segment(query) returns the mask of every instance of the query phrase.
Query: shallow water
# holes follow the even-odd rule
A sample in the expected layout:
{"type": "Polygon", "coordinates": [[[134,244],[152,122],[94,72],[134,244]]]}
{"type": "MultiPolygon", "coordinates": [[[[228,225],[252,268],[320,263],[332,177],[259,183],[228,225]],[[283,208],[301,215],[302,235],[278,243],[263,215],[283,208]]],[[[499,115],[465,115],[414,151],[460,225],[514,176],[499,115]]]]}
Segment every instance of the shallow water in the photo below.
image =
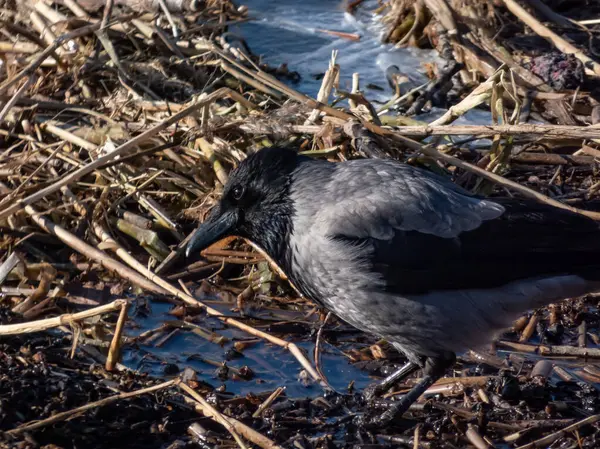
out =
{"type": "Polygon", "coordinates": [[[286,0],[278,2],[266,0],[248,0],[243,3],[249,7],[250,14],[255,20],[234,27],[231,31],[244,37],[253,53],[262,57],[270,65],[277,66],[282,63],[288,63],[289,69],[299,72],[302,77],[301,82],[292,86],[302,92],[315,97],[322,82],[314,77],[327,71],[333,49],[338,51],[336,60],[340,67],[340,88],[350,90],[352,75],[355,71],[360,74],[361,87],[369,99],[383,101],[389,99],[392,93],[385,77],[386,68],[395,64],[417,85],[427,81],[423,67],[424,63],[443,63],[435,51],[414,49],[394,49],[392,45],[382,44],[380,39],[383,28],[370,11],[374,9],[378,2],[365,1],[354,16],[344,11],[344,2],[337,0],[286,0]],[[361,35],[359,42],[320,33],[318,29],[337,31],[361,35]],[[370,84],[379,86],[382,90],[366,87],[370,84]]]}
{"type": "MultiPolygon", "coordinates": [[[[235,341],[253,339],[254,337],[235,328],[224,326],[220,320],[206,316],[199,324],[204,328],[226,337],[230,341],[222,347],[183,329],[158,347],[157,343],[160,339],[148,344],[131,345],[124,349],[122,363],[129,368],[157,376],[174,375],[177,371],[169,371],[176,368],[181,372],[188,366],[197,372],[199,379],[207,382],[216,387],[225,383],[228,392],[242,395],[274,390],[278,387],[286,387],[286,396],[291,397],[306,397],[322,393],[321,387],[311,382],[306,382],[299,377],[302,369],[299,363],[287,350],[263,341],[253,345],[243,351],[243,357],[228,360],[227,353],[232,348],[235,341]],[[231,375],[224,381],[217,376],[218,367],[209,362],[224,363],[234,371],[247,365],[255,374],[251,380],[236,379],[231,375]]],[[[324,342],[321,348],[321,364],[323,372],[333,388],[341,392],[345,391],[350,382],[354,381],[356,388],[361,389],[371,381],[367,373],[353,366],[338,350],[324,342]]],[[[177,319],[168,313],[174,307],[169,304],[151,301],[142,313],[131,312],[136,328],[128,327],[126,332],[128,337],[135,337],[148,330],[157,328],[165,322],[177,319]]],[[[305,351],[309,360],[313,363],[314,337],[308,341],[292,339],[282,335],[277,335],[282,338],[293,341],[305,351]]],[[[209,304],[227,315],[237,317],[230,310],[233,305],[224,303],[220,304],[209,304]]],[[[163,333],[161,338],[169,334],[163,333]]]]}

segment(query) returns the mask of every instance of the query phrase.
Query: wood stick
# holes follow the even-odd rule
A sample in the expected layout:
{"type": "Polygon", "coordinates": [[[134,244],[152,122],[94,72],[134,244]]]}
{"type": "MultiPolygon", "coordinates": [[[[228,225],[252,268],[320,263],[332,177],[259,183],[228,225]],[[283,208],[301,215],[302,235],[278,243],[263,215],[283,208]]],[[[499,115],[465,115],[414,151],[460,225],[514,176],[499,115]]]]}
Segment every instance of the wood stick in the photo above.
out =
{"type": "Polygon", "coordinates": [[[94,402],[92,402],[68,411],[58,413],[48,418],[41,420],[28,423],[11,430],[4,432],[8,435],[14,436],[65,420],[80,414],[91,409],[107,405],[123,399],[134,397],[168,388],[174,385],[178,380],[174,379],[156,385],[131,392],[117,394],[94,402]]]}
{"type": "Polygon", "coordinates": [[[567,356],[591,358],[600,358],[600,348],[585,348],[557,345],[534,345],[501,340],[496,343],[498,347],[526,353],[537,354],[544,356],[567,356]]]}
{"type": "Polygon", "coordinates": [[[230,433],[239,445],[241,449],[248,449],[236,430],[235,426],[229,421],[229,417],[224,415],[209,403],[200,395],[189,386],[182,382],[178,382],[177,386],[191,396],[202,408],[205,414],[224,426],[226,430],[230,433]]]}
{"type": "Polygon", "coordinates": [[[532,442],[525,445],[520,446],[516,449],[531,449],[536,448],[547,447],[553,442],[557,440],[561,437],[586,425],[595,423],[600,420],[600,414],[596,414],[588,417],[571,425],[540,439],[532,442]]]}
{"type": "Polygon", "coordinates": [[[467,427],[465,434],[468,440],[478,449],[490,449],[494,447],[486,442],[477,429],[477,427],[468,422],[467,427]]]}
{"type": "Polygon", "coordinates": [[[285,391],[285,387],[278,387],[265,401],[261,403],[257,409],[252,415],[253,418],[259,418],[265,410],[285,391]]]}
{"type": "Polygon", "coordinates": [[[19,255],[15,252],[12,252],[9,256],[0,266],[0,286],[3,283],[10,273],[20,261],[19,255]]]}
{"type": "Polygon", "coordinates": [[[0,325],[0,335],[11,335],[37,332],[82,320],[95,316],[100,315],[118,310],[126,304],[126,300],[116,300],[111,303],[96,307],[85,311],[72,314],[63,314],[57,317],[22,323],[4,325],[0,325]]]}
{"type": "Polygon", "coordinates": [[[114,370],[116,364],[119,358],[120,351],[121,345],[121,338],[127,317],[128,304],[126,302],[121,305],[121,309],[116,326],[114,335],[110,345],[105,365],[106,370],[110,372],[114,370]]]}
{"type": "MultiPolygon", "coordinates": [[[[231,417],[227,416],[225,418],[229,425],[238,433],[248,440],[264,449],[283,449],[273,441],[251,428],[239,421],[231,417]]],[[[195,406],[196,411],[216,420],[218,415],[214,414],[215,409],[202,398],[198,393],[182,382],[178,382],[177,386],[193,397],[193,399],[183,396],[185,401],[195,406]]],[[[224,416],[218,412],[221,416],[224,416]]]]}
{"type": "Polygon", "coordinates": [[[35,76],[30,76],[26,81],[15,93],[11,98],[4,106],[0,112],[0,124],[3,122],[8,113],[17,102],[22,95],[26,92],[28,88],[32,85],[36,78],[35,76]]]}
{"type": "Polygon", "coordinates": [[[456,135],[462,135],[482,137],[489,137],[497,134],[519,136],[538,136],[547,139],[600,139],[600,128],[582,126],[554,125],[523,124],[517,125],[434,125],[430,124],[425,126],[403,126],[394,128],[399,134],[409,136],[456,135]]]}
{"type": "Polygon", "coordinates": [[[533,313],[528,323],[519,339],[520,344],[521,343],[525,343],[532,337],[534,332],[535,332],[537,324],[539,320],[539,316],[537,313],[533,313]]]}

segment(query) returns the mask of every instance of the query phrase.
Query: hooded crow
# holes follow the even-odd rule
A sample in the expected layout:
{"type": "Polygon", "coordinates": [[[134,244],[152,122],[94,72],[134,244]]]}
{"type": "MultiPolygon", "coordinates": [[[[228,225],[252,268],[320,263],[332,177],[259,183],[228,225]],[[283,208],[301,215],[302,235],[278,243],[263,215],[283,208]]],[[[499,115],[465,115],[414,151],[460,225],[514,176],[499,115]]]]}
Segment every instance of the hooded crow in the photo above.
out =
{"type": "Polygon", "coordinates": [[[600,290],[600,228],[595,221],[579,214],[524,199],[476,197],[439,175],[392,160],[364,159],[335,163],[302,156],[290,149],[268,148],[251,155],[232,172],[219,202],[189,240],[187,255],[230,235],[245,237],[261,247],[281,268],[300,292],[357,328],[384,338],[407,357],[408,363],[381,384],[383,389],[417,369],[424,369],[423,380],[382,415],[380,423],[386,423],[402,413],[455,362],[455,353],[482,347],[507,328],[525,311],[564,299],[600,290]]]}

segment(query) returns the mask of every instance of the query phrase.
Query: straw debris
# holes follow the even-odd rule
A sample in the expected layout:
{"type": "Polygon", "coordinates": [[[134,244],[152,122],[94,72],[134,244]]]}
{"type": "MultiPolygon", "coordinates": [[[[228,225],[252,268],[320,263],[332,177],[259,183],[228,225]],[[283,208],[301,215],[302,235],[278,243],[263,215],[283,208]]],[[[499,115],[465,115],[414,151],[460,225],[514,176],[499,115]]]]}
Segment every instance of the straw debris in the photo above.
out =
{"type": "MultiPolygon", "coordinates": [[[[0,447],[155,447],[159,443],[165,447],[386,447],[390,444],[417,447],[541,447],[549,444],[597,448],[600,372],[596,364],[600,339],[597,297],[593,295],[524,315],[489,352],[463,354],[454,371],[434,385],[409,412],[411,418],[375,435],[359,427],[353,416],[373,412],[350,380],[345,391],[327,365],[333,360],[382,378],[402,361],[387,344],[355,331],[301,297],[273,261],[251,242],[234,238],[217,243],[192,262],[182,256],[188,236],[211,209],[230,172],[245,156],[266,146],[286,145],[312,157],[340,160],[358,157],[390,157],[432,169],[476,193],[523,195],[600,220],[599,131],[597,39],[600,23],[581,22],[600,9],[577,1],[553,11],[554,1],[394,0],[381,4],[375,12],[388,28],[383,40],[394,45],[437,49],[445,64],[429,70],[430,82],[406,90],[406,77],[397,67],[387,70],[393,97],[377,105],[362,90],[358,72],[347,92],[338,80],[345,69],[334,52],[316,99],[294,90],[287,81],[299,79],[292,65],[275,68],[264,64],[228,26],[249,20],[249,9],[226,0],[113,0],[35,0],[0,4],[0,142],[0,447]],[[177,364],[171,356],[181,338],[194,338],[201,350],[177,364]],[[143,330],[140,323],[166,302],[170,318],[143,330]],[[490,124],[469,126],[456,121],[476,110],[490,113],[490,124]],[[414,117],[437,106],[447,111],[428,123],[414,117]],[[305,385],[306,398],[287,397],[296,385],[305,385]],[[156,367],[151,376],[141,373],[145,363],[156,367]],[[247,395],[231,392],[242,383],[247,395]],[[211,372],[190,368],[195,362],[211,372]]],[[[412,378],[386,391],[379,408],[415,384],[412,378]]],[[[347,6],[352,14],[366,7],[356,0],[347,6]]],[[[361,36],[319,30],[348,40],[361,36]]]]}

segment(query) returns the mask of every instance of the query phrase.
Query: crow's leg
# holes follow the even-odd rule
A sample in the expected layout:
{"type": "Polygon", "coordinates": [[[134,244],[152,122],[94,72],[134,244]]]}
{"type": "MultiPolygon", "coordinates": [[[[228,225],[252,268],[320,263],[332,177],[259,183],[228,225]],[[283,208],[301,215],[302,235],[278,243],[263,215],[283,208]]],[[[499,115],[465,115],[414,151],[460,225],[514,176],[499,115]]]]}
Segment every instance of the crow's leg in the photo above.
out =
{"type": "Polygon", "coordinates": [[[367,401],[371,400],[385,392],[395,384],[420,368],[416,363],[409,361],[408,362],[380,382],[369,386],[363,391],[363,398],[367,401]]]}
{"type": "Polygon", "coordinates": [[[424,377],[405,395],[398,401],[394,403],[391,407],[379,416],[371,420],[370,424],[379,427],[383,427],[389,424],[395,419],[403,415],[409,408],[424,392],[440,378],[444,375],[445,371],[454,364],[456,357],[454,353],[447,353],[435,358],[431,357],[427,358],[424,373],[424,377]]]}

